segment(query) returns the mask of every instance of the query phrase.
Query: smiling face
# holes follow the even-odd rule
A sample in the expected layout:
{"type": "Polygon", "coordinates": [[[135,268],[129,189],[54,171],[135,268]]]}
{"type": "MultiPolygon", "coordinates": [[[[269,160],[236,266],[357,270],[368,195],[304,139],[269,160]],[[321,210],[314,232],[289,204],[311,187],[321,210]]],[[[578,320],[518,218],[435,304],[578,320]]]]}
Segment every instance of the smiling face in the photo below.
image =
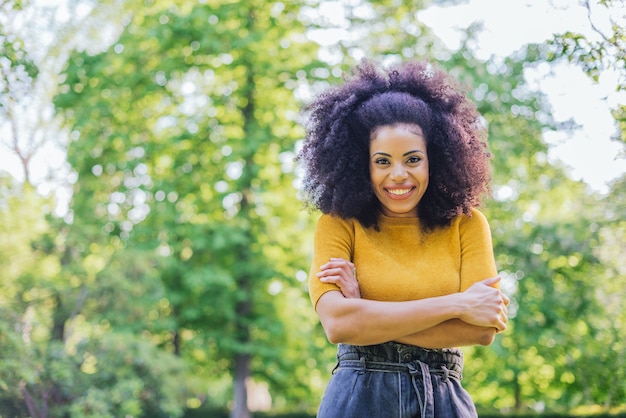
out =
{"type": "Polygon", "coordinates": [[[426,142],[422,130],[418,125],[410,124],[379,127],[373,134],[370,143],[370,178],[374,192],[380,203],[383,215],[393,217],[417,217],[417,207],[427,189],[429,181],[429,172],[426,142]]]}

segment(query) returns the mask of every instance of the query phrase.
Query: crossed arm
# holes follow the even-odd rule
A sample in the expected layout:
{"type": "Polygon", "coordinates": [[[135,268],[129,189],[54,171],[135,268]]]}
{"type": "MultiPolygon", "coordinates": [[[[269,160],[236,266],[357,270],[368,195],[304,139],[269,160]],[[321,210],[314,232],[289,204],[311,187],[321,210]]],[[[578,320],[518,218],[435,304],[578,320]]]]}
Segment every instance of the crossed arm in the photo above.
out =
{"type": "Polygon", "coordinates": [[[507,309],[510,300],[496,288],[500,280],[500,277],[490,278],[476,283],[465,291],[438,297],[402,302],[385,302],[361,299],[353,263],[337,257],[319,268],[318,278],[323,282],[336,284],[341,291],[330,291],[321,296],[316,306],[316,310],[329,340],[334,343],[347,343],[357,345],[369,345],[393,341],[429,348],[439,348],[472,345],[489,345],[494,339],[496,333],[504,331],[508,322],[507,309]]]}

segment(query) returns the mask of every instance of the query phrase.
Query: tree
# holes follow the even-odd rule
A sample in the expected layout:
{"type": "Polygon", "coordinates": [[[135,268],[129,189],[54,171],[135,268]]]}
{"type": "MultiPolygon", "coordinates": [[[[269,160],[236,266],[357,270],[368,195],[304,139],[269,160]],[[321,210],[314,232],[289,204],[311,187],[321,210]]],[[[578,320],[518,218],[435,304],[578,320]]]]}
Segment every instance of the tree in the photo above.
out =
{"type": "MultiPolygon", "coordinates": [[[[24,172],[24,183],[8,182],[3,175],[0,199],[0,216],[3,220],[0,236],[0,249],[3,278],[3,296],[0,304],[3,320],[1,324],[3,371],[2,375],[3,407],[10,404],[15,411],[27,410],[31,417],[62,416],[91,416],[87,411],[98,409],[100,416],[123,416],[145,410],[176,416],[182,412],[181,392],[185,386],[173,381],[184,369],[178,360],[164,353],[154,353],[140,338],[128,334],[123,339],[111,333],[105,322],[84,322],[95,313],[86,303],[99,296],[98,277],[108,262],[112,261],[111,253],[116,245],[101,245],[93,238],[93,228],[82,231],[72,228],[67,222],[52,215],[54,199],[41,197],[35,190],[30,172],[35,154],[40,153],[58,131],[45,110],[50,104],[49,92],[56,80],[55,66],[62,60],[68,39],[59,36],[60,43],[46,46],[39,57],[28,49],[30,30],[45,30],[39,24],[40,10],[28,2],[9,2],[0,4],[8,12],[2,15],[2,87],[4,93],[0,102],[0,118],[9,133],[7,147],[20,159],[24,172]],[[115,363],[119,350],[136,351],[134,358],[140,365],[122,361],[115,363]],[[30,18],[30,24],[22,39],[15,35],[15,28],[30,18]],[[90,400],[97,391],[97,398],[107,400],[106,408],[100,409],[90,400]],[[114,376],[115,383],[101,376],[114,376]],[[165,391],[161,385],[170,386],[165,391]]],[[[149,266],[138,275],[142,278],[155,268],[149,266]]],[[[71,25],[63,29],[71,32],[77,28],[71,25]]]]}
{"type": "Polygon", "coordinates": [[[1,144],[17,156],[22,166],[25,182],[30,183],[29,162],[37,148],[34,138],[34,131],[23,133],[24,125],[20,123],[20,115],[30,104],[28,99],[33,97],[29,93],[33,90],[37,79],[38,69],[25,49],[23,40],[19,38],[15,29],[10,27],[15,17],[19,15],[23,6],[21,2],[7,1],[0,4],[1,14],[0,22],[0,126],[5,133],[1,144]]]}
{"type": "MultiPolygon", "coordinates": [[[[460,80],[474,98],[488,126],[490,147],[493,153],[493,197],[483,209],[491,221],[498,266],[505,278],[505,289],[513,298],[511,309],[511,330],[498,338],[491,348],[467,348],[466,385],[481,407],[492,405],[501,410],[548,409],[567,409],[604,402],[602,393],[613,392],[613,402],[620,402],[615,395],[622,389],[610,390],[603,388],[582,398],[576,395],[597,383],[596,377],[613,382],[614,372],[608,367],[600,372],[583,354],[571,357],[571,353],[597,353],[597,340],[612,344],[619,332],[603,332],[599,326],[608,311],[601,294],[609,294],[608,290],[599,291],[596,278],[613,270],[601,264],[596,247],[608,243],[596,229],[602,217],[597,210],[597,197],[587,191],[582,183],[568,179],[564,168],[547,160],[548,148],[542,137],[543,131],[569,128],[553,121],[547,104],[540,93],[529,88],[524,77],[525,69],[544,59],[543,47],[532,44],[506,59],[493,58],[486,62],[477,61],[470,52],[474,28],[468,29],[466,41],[457,52],[447,51],[423,28],[410,19],[411,9],[403,3],[396,13],[387,2],[378,1],[355,5],[344,13],[350,21],[343,26],[356,28],[340,46],[330,46],[353,58],[364,56],[386,61],[425,56],[434,57],[460,80]],[[364,26],[372,30],[359,32],[364,26]]],[[[612,316],[620,315],[614,307],[612,316]]]]}
{"type": "MultiPolygon", "coordinates": [[[[101,54],[74,53],[65,72],[66,82],[55,102],[77,140],[70,147],[67,158],[78,175],[72,205],[74,229],[93,232],[89,242],[120,243],[119,249],[136,248],[159,269],[165,292],[163,303],[168,309],[159,319],[161,332],[154,331],[153,340],[191,363],[199,376],[217,386],[223,381],[212,376],[232,375],[234,383],[233,417],[247,417],[246,380],[257,375],[277,386],[287,388],[288,376],[275,370],[297,367],[285,346],[289,343],[276,305],[286,307],[284,298],[294,298],[295,313],[306,306],[304,294],[279,290],[302,286],[294,281],[296,272],[303,268],[301,254],[289,251],[307,225],[292,187],[294,147],[303,134],[294,121],[298,108],[293,92],[315,66],[315,47],[304,38],[296,3],[238,2],[208,2],[199,6],[192,2],[180,1],[166,6],[154,6],[135,15],[115,44],[101,54]]],[[[313,318],[298,334],[314,325],[313,318]]],[[[207,396],[199,391],[198,401],[207,396]]]]}
{"type": "MultiPolygon", "coordinates": [[[[623,2],[612,0],[595,1],[586,0],[582,1],[587,10],[587,15],[593,32],[596,36],[586,36],[580,33],[570,31],[563,34],[555,35],[554,39],[546,45],[545,60],[554,61],[565,59],[580,66],[591,79],[597,83],[605,72],[614,72],[617,76],[617,83],[615,87],[618,92],[626,90],[626,19],[623,13],[623,2]]],[[[622,104],[615,109],[613,113],[618,125],[618,133],[616,139],[626,144],[626,105],[622,104]]]]}
{"type": "MultiPolygon", "coordinates": [[[[550,57],[541,46],[532,45],[505,60],[476,61],[470,50],[472,28],[462,49],[448,52],[413,15],[423,4],[393,1],[339,2],[336,15],[322,14],[325,2],[187,1],[162,2],[113,0],[80,3],[92,7],[84,24],[62,31],[68,46],[76,47],[61,75],[62,84],[54,103],[69,135],[68,160],[73,193],[69,211],[62,219],[49,215],[53,202],[0,176],[0,271],[4,272],[0,297],[0,384],[5,404],[34,416],[100,416],[180,416],[183,406],[231,406],[232,417],[249,416],[246,399],[251,380],[268,385],[274,408],[313,410],[327,378],[334,351],[324,336],[304,291],[314,216],[303,211],[295,197],[293,156],[303,133],[296,116],[302,100],[341,77],[362,56],[384,61],[430,57],[456,75],[475,99],[488,127],[493,160],[493,197],[483,209],[491,220],[498,265],[504,276],[505,290],[513,297],[511,327],[492,347],[467,349],[466,385],[482,409],[572,409],[593,405],[613,406],[625,403],[624,382],[623,279],[623,181],[615,181],[610,195],[600,200],[549,160],[541,132],[564,127],[554,124],[543,98],[525,84],[524,69],[550,57]],[[333,42],[311,43],[306,37],[334,33],[333,42]],[[74,36],[92,41],[95,28],[104,40],[81,43],[74,36]]],[[[3,51],[27,51],[14,42],[3,51]]],[[[35,67],[27,78],[27,82],[40,75],[35,67]]]]}
{"type": "MultiPolygon", "coordinates": [[[[478,382],[499,381],[499,385],[491,385],[477,390],[480,398],[492,401],[496,393],[496,407],[520,410],[525,408],[567,410],[602,405],[606,408],[624,403],[620,386],[609,388],[600,382],[619,378],[624,371],[608,365],[614,358],[613,354],[601,359],[596,355],[606,345],[615,347],[617,359],[622,357],[621,348],[614,343],[622,331],[606,323],[606,318],[622,315],[608,297],[623,280],[623,275],[614,274],[614,262],[601,255],[615,251],[615,240],[606,238],[606,228],[615,223],[606,221],[606,213],[615,213],[615,209],[608,209],[600,198],[566,177],[563,170],[546,162],[547,148],[538,134],[545,129],[565,129],[550,122],[549,111],[541,102],[518,103],[518,99],[531,93],[523,89],[521,65],[530,66],[546,57],[544,45],[531,45],[498,66],[506,78],[503,91],[496,88],[493,97],[512,97],[507,106],[518,117],[505,123],[493,123],[508,117],[506,107],[492,113],[484,107],[480,110],[489,122],[492,147],[496,156],[494,163],[494,202],[489,205],[490,218],[496,220],[494,235],[499,265],[514,296],[512,330],[499,339],[494,348],[500,360],[493,356],[494,351],[481,349],[472,350],[485,358],[479,365],[498,365],[492,371],[476,370],[483,378],[478,382]],[[515,74],[518,81],[510,84],[515,74]],[[608,274],[612,279],[601,280],[608,274]]],[[[483,93],[494,91],[493,83],[483,93]]]]}

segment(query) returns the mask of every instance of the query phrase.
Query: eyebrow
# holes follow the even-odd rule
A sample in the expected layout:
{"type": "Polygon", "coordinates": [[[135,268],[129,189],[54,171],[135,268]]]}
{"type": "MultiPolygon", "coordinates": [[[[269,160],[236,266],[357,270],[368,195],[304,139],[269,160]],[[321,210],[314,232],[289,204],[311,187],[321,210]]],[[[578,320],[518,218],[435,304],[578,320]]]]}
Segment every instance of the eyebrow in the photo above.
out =
{"type": "MultiPolygon", "coordinates": [[[[406,156],[413,153],[418,153],[425,154],[425,152],[421,150],[417,149],[416,150],[412,150],[405,153],[401,156],[406,156]]],[[[386,157],[390,157],[393,155],[379,151],[372,153],[372,156],[379,155],[388,156],[386,157]]]]}

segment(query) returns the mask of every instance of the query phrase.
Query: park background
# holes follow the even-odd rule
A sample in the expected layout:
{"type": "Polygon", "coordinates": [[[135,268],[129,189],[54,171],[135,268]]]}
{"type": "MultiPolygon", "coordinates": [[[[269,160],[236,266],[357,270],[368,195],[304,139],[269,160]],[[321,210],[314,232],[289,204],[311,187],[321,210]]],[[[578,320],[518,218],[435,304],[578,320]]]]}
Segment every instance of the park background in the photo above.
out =
{"type": "MultiPolygon", "coordinates": [[[[312,417],[334,364],[335,349],[327,342],[309,303],[306,285],[316,213],[307,212],[298,198],[299,171],[294,159],[304,134],[299,110],[314,94],[337,82],[364,56],[385,63],[424,58],[440,65],[457,77],[478,105],[488,127],[493,171],[493,190],[483,209],[491,224],[498,267],[504,279],[503,290],[512,298],[509,330],[488,347],[464,348],[467,360],[464,382],[483,416],[529,415],[564,416],[626,414],[626,257],[626,176],[623,170],[600,188],[588,185],[554,151],[581,132],[577,120],[558,118],[540,85],[566,65],[606,89],[603,105],[612,111],[606,129],[617,150],[609,159],[623,162],[626,121],[624,101],[612,99],[626,87],[625,7],[622,1],[546,2],[564,9],[576,9],[585,21],[540,40],[533,38],[503,56],[480,53],[482,26],[476,23],[457,32],[458,42],[451,47],[436,30],[453,26],[445,11],[465,1],[171,0],[68,0],[64,1],[4,0],[0,2],[0,133],[0,417],[226,417],[273,416],[312,417]],[[435,19],[424,12],[443,10],[435,19]]],[[[581,152],[592,165],[606,138],[591,137],[581,152]]],[[[573,91],[584,87],[578,81],[569,86],[573,91]]]]}

